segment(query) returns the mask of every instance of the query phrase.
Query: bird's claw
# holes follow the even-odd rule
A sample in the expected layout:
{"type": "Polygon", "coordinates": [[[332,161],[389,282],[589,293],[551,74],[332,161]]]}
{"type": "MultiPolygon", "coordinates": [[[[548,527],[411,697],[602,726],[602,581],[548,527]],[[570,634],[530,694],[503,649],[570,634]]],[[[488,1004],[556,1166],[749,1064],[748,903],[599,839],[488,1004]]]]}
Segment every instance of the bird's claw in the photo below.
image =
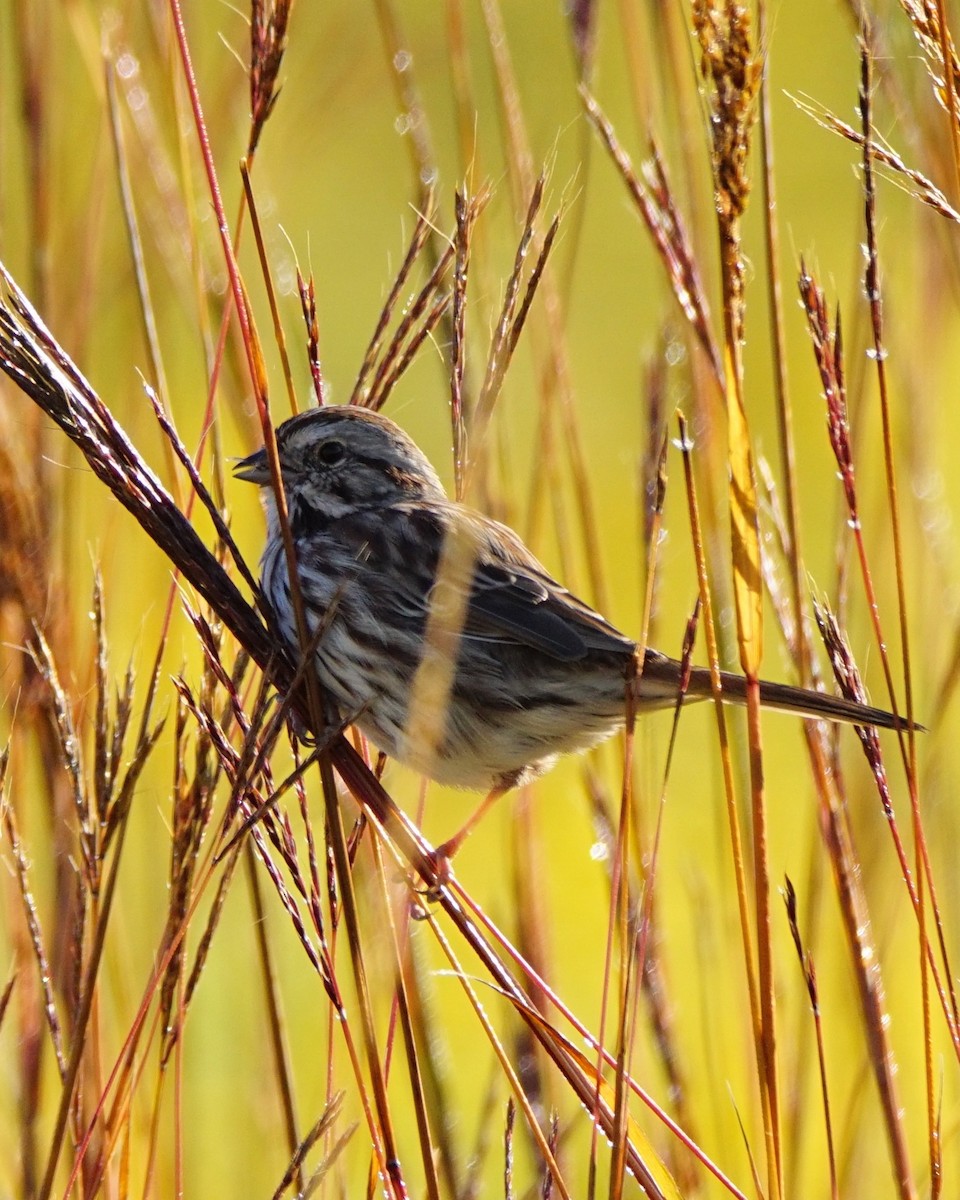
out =
{"type": "Polygon", "coordinates": [[[456,848],[452,840],[424,854],[425,864],[428,869],[420,873],[426,878],[432,875],[432,882],[422,889],[417,889],[417,893],[427,904],[434,904],[439,900],[442,890],[453,880],[452,853],[456,848]]]}

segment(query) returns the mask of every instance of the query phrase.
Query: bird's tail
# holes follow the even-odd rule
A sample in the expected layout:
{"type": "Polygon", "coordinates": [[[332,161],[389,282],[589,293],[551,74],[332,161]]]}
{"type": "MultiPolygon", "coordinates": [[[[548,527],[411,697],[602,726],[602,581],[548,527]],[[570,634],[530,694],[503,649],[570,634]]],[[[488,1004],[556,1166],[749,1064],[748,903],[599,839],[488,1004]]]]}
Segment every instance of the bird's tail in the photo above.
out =
{"type": "MultiPolygon", "coordinates": [[[[811,718],[879,728],[908,730],[909,725],[905,717],[898,717],[887,710],[829,694],[786,684],[760,681],[760,702],[764,707],[811,718]]],[[[658,692],[660,704],[675,702],[678,692],[680,663],[654,651],[647,651],[639,690],[642,697],[652,700],[653,688],[658,692]],[[672,696],[668,697],[668,689],[672,689],[672,696]]],[[[722,699],[735,704],[746,704],[746,678],[733,672],[721,671],[722,699]]],[[[685,697],[691,699],[709,699],[712,695],[711,677],[708,668],[692,667],[685,697]]],[[[915,730],[924,731],[925,726],[914,724],[915,730]]]]}

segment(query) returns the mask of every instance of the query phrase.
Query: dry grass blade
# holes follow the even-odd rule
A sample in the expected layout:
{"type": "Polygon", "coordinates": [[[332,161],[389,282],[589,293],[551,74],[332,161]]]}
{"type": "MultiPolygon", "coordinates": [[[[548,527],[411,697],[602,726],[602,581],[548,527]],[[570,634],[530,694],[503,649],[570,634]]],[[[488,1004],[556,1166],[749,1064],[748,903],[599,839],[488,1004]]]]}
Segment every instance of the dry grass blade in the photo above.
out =
{"type": "Polygon", "coordinates": [[[402,347],[399,341],[391,349],[391,357],[382,364],[383,369],[375,381],[375,389],[368,398],[369,405],[378,409],[384,405],[393,389],[418,353],[422,345],[433,333],[450,308],[450,294],[442,293],[433,297],[420,322],[410,333],[409,341],[402,347]]]}
{"type": "MultiPolygon", "coordinates": [[[[882,631],[879,609],[863,539],[847,410],[843,349],[839,311],[835,326],[831,327],[823,292],[817,285],[801,260],[799,283],[801,302],[805,310],[827,408],[828,429],[831,445],[838,467],[848,512],[848,523],[854,538],[887,687],[893,713],[900,714],[885,640],[882,631]]],[[[909,767],[908,752],[902,729],[898,729],[898,740],[909,780],[916,777],[909,767]]]]}
{"type": "Polygon", "coordinates": [[[899,1069],[889,1036],[889,1016],[885,989],[868,909],[860,880],[862,868],[855,851],[845,815],[834,798],[824,830],[828,852],[834,872],[850,960],[857,982],[864,1032],[870,1061],[881,1103],[897,1193],[905,1200],[916,1195],[912,1183],[913,1176],[905,1134],[898,1082],[899,1069]]]}
{"type": "Polygon", "coordinates": [[[109,829],[110,798],[115,789],[117,774],[120,768],[124,740],[132,710],[134,679],[132,665],[128,667],[123,686],[118,698],[116,719],[113,723],[112,736],[108,711],[109,669],[104,615],[102,579],[98,570],[95,575],[94,596],[94,618],[97,650],[96,657],[96,709],[93,780],[96,815],[99,826],[109,829]]]}
{"type": "Polygon", "coordinates": [[[505,358],[504,349],[508,346],[512,350],[516,343],[516,337],[512,331],[518,296],[524,268],[534,235],[536,220],[542,205],[546,179],[545,173],[541,172],[531,195],[521,236],[515,256],[513,269],[507,283],[500,315],[488,354],[486,370],[477,405],[477,417],[484,423],[488,420],[509,362],[509,354],[505,358]]]}
{"type": "MultiPolygon", "coordinates": [[[[143,243],[138,221],[133,188],[131,182],[129,157],[123,135],[121,117],[116,98],[117,62],[105,56],[104,69],[111,131],[128,242],[136,280],[144,338],[150,359],[152,380],[164,402],[169,402],[169,389],[166,378],[154,304],[151,296],[143,243]]],[[[170,484],[178,500],[180,499],[177,479],[172,458],[168,458],[170,484]]]]}
{"type": "Polygon", "coordinates": [[[3,1027],[3,1024],[12,994],[17,981],[17,973],[14,968],[0,995],[0,1031],[3,1027]]]}
{"type": "MultiPolygon", "coordinates": [[[[796,631],[788,641],[800,684],[807,686],[815,674],[811,646],[810,625],[806,610],[796,447],[794,433],[794,417],[788,367],[787,325],[783,294],[777,173],[775,169],[775,144],[770,54],[770,25],[766,0],[759,0],[757,42],[763,48],[759,104],[762,202],[770,342],[774,365],[774,388],[785,522],[781,521],[783,556],[788,568],[791,612],[780,611],[796,631]]],[[[764,479],[767,496],[780,508],[778,489],[764,479]]],[[[757,464],[762,477],[765,464],[762,459],[757,464]]]]}
{"type": "MultiPolygon", "coordinates": [[[[251,166],[249,160],[243,160],[240,165],[246,208],[249,213],[261,271],[262,278],[268,301],[273,326],[274,340],[280,356],[281,364],[291,415],[295,415],[300,411],[287,348],[285,332],[279,309],[277,294],[271,271],[250,173],[251,166]]],[[[266,396],[266,384],[264,380],[262,395],[266,396]]]]}
{"type": "MultiPolygon", "coordinates": [[[[510,354],[515,350],[529,314],[530,308],[544,274],[562,219],[562,213],[557,213],[552,220],[543,238],[538,256],[530,273],[522,300],[510,327],[507,347],[510,354]]],[[[503,369],[508,365],[509,358],[503,369]]]]}
{"type": "MultiPolygon", "coordinates": [[[[860,866],[854,851],[851,834],[831,785],[824,777],[825,794],[830,800],[824,830],[837,885],[851,959],[855,968],[870,1059],[878,1087],[895,1176],[902,1197],[913,1196],[912,1177],[896,1083],[896,1066],[886,1029],[886,1002],[881,974],[872,948],[867,943],[870,933],[866,902],[859,879],[860,866]]],[[[823,295],[801,263],[800,289],[827,403],[830,438],[844,490],[850,526],[860,566],[877,644],[881,647],[882,662],[893,709],[897,713],[886,645],[860,525],[854,468],[847,417],[840,321],[831,327],[823,295]]],[[[909,761],[901,730],[897,732],[905,765],[909,761]]],[[[921,944],[926,945],[921,904],[919,911],[921,944]]],[[[908,780],[916,778],[908,769],[908,780]]]]}
{"type": "Polygon", "coordinates": [[[386,1068],[389,1077],[394,1057],[397,1018],[401,1029],[405,1071],[410,1091],[410,1099],[419,1142],[420,1158],[425,1177],[424,1192],[425,1200],[441,1200],[437,1142],[432,1130],[431,1111],[426,1092],[421,1052],[423,1041],[416,1036],[415,1023],[419,1024],[409,951],[411,917],[409,907],[405,907],[402,921],[398,922],[388,887],[383,848],[376,838],[371,843],[379,883],[384,915],[390,932],[392,956],[394,960],[393,996],[386,1068]]]}
{"type": "MultiPolygon", "coordinates": [[[[586,1055],[536,1011],[519,1009],[535,1033],[540,1044],[555,1062],[564,1062],[569,1079],[576,1081],[575,1086],[581,1100],[597,1118],[604,1132],[612,1139],[618,1136],[617,1125],[618,1116],[615,1090],[598,1072],[586,1055]]],[[[633,1116],[627,1112],[625,1118],[628,1132],[618,1143],[624,1153],[626,1167],[651,1200],[681,1200],[678,1186],[664,1166],[657,1152],[633,1116]]],[[[735,1195],[741,1195],[725,1180],[719,1176],[735,1195]]],[[[633,1088],[632,1080],[627,1076],[625,1080],[633,1088]]],[[[518,1001],[511,995],[510,1000],[516,1006],[518,1001]]]]}
{"type": "Polygon", "coordinates": [[[747,681],[747,716],[752,817],[754,896],[759,1010],[754,1009],[757,1070],[763,1113],[768,1194],[776,1200],[784,1191],[784,1162],[778,1070],[768,830],[769,820],[765,796],[758,680],[762,656],[763,632],[763,596],[758,511],[753,452],[745,401],[743,357],[746,271],[742,248],[742,218],[751,189],[748,167],[756,100],[762,80],[762,65],[754,47],[749,10],[733,0],[694,0],[691,22],[700,48],[700,74],[705,86],[715,213],[719,237],[724,343],[724,391],[726,403],[731,553],[740,667],[747,681]]]}
{"type": "Polygon", "coordinates": [[[513,1178],[514,1168],[514,1137],[516,1106],[512,1097],[508,1099],[504,1127],[504,1194],[505,1200],[514,1200],[513,1178]]]}
{"type": "Polygon", "coordinates": [[[499,1099],[499,1072],[492,1066],[487,1081],[476,1080],[482,1097],[476,1139],[466,1153],[461,1151],[452,1090],[456,1083],[456,1065],[451,1054],[443,1052],[450,1040],[442,1015],[436,1011],[434,990],[435,976],[425,942],[417,937],[406,936],[402,964],[412,1032],[415,1040],[428,1110],[432,1117],[431,1129],[437,1173],[444,1178],[444,1194],[463,1196],[463,1200],[476,1200],[481,1194],[480,1184],[490,1142],[497,1135],[494,1127],[499,1099]]]}
{"type": "Polygon", "coordinates": [[[735,777],[733,770],[729,732],[720,695],[719,654],[713,601],[704,550],[704,536],[694,479],[692,457],[694,446],[689,436],[686,418],[678,411],[679,444],[683,458],[687,502],[699,585],[699,598],[703,608],[704,630],[710,667],[721,762],[726,812],[734,874],[743,960],[754,1041],[759,1057],[762,1044],[762,1013],[758,970],[754,960],[753,935],[750,921],[745,860],[739,818],[735,777]]]}

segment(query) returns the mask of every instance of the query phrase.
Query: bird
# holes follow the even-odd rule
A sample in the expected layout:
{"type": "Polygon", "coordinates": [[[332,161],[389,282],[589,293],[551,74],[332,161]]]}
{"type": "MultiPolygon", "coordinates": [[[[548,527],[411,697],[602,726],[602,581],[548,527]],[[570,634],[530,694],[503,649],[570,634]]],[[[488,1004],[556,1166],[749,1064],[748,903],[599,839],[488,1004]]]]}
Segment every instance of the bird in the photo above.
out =
{"type": "MultiPolygon", "coordinates": [[[[653,648],[644,649],[558,582],[510,527],[448,497],[434,468],[415,442],[392,420],[360,405],[311,407],[275,428],[280,472],[313,663],[324,696],[383,753],[441,784],[487,793],[485,801],[461,830],[437,850],[448,861],[497,797],[544,774],[562,755],[591,748],[625,726],[628,685],[636,713],[677,704],[685,669],[681,662],[653,648]]],[[[265,448],[237,462],[234,477],[260,486],[268,529],[260,566],[260,587],[281,639],[298,660],[302,653],[282,529],[265,448]]],[[[806,717],[883,728],[906,727],[889,711],[809,689],[761,680],[760,704],[806,717]]],[[[710,671],[697,666],[687,669],[684,699],[705,699],[713,694],[710,671]]],[[[720,679],[724,702],[746,703],[746,678],[723,670],[720,679]]]]}

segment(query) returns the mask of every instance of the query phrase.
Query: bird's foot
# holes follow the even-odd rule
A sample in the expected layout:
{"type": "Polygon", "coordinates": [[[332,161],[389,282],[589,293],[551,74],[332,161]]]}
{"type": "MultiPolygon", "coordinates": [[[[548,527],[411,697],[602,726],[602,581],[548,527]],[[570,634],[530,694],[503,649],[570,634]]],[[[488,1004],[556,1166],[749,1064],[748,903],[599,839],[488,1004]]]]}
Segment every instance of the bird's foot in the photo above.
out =
{"type": "Polygon", "coordinates": [[[417,891],[427,904],[435,904],[440,898],[442,890],[452,882],[453,876],[452,858],[459,846],[461,839],[453,838],[424,854],[427,871],[421,872],[428,886],[417,891]]]}

